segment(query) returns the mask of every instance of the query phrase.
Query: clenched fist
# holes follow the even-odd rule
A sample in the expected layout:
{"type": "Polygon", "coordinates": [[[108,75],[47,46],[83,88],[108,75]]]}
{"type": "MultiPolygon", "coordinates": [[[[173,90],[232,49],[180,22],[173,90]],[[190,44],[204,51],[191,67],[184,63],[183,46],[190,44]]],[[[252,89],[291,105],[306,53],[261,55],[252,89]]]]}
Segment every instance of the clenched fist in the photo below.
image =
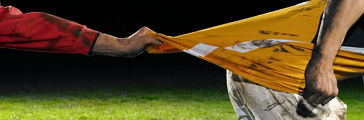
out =
{"type": "Polygon", "coordinates": [[[337,80],[334,74],[334,72],[332,68],[332,64],[327,64],[320,62],[316,62],[322,60],[315,60],[313,57],[309,63],[307,67],[305,72],[306,86],[304,90],[303,91],[303,96],[309,103],[325,105],[326,104],[332,99],[336,97],[338,94],[337,80]]]}
{"type": "Polygon", "coordinates": [[[142,53],[148,45],[156,45],[161,44],[161,42],[152,36],[150,35],[155,32],[153,31],[147,27],[144,27],[140,29],[135,33],[127,38],[119,38],[106,34],[101,33],[96,41],[95,45],[92,51],[93,53],[97,55],[101,55],[117,57],[134,57],[142,53]]]}

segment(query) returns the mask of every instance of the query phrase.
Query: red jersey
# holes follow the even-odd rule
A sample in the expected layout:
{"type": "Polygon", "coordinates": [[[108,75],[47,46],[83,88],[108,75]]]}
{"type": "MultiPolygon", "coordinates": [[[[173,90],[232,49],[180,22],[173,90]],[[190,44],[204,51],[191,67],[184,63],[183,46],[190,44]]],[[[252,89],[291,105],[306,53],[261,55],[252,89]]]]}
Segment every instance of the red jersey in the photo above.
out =
{"type": "Polygon", "coordinates": [[[14,7],[10,6],[4,7],[0,5],[0,47],[7,48],[26,50],[43,52],[62,53],[75,53],[87,55],[92,47],[98,36],[99,32],[90,29],[83,25],[78,24],[74,22],[57,17],[46,13],[36,12],[32,12],[23,14],[20,10],[14,7]]]}

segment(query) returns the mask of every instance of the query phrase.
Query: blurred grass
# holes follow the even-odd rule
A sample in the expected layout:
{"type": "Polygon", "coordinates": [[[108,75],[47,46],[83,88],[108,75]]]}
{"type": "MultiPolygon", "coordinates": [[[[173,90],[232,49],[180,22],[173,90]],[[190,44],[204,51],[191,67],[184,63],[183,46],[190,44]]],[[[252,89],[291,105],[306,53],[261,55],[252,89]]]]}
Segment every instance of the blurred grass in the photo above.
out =
{"type": "Polygon", "coordinates": [[[199,72],[184,73],[180,72],[170,73],[172,75],[152,74],[145,72],[136,72],[122,73],[119,77],[103,75],[93,75],[86,77],[82,75],[76,75],[76,73],[54,73],[44,76],[40,74],[36,75],[24,75],[31,79],[28,81],[2,81],[0,88],[0,119],[3,120],[97,120],[162,120],[227,120],[237,119],[228,97],[226,89],[224,72],[216,75],[202,76],[199,72]]]}
{"type": "Polygon", "coordinates": [[[348,106],[348,110],[346,116],[347,120],[362,120],[364,117],[364,85],[361,78],[352,78],[354,79],[349,79],[338,83],[339,85],[339,98],[344,101],[347,105],[348,106]]]}
{"type": "MultiPolygon", "coordinates": [[[[34,72],[21,73],[21,76],[16,76],[20,73],[9,75],[0,81],[0,120],[7,120],[105,120],[179,120],[235,120],[236,116],[229,100],[226,88],[224,70],[211,73],[207,71],[202,72],[198,70],[179,71],[175,70],[167,71],[149,71],[131,70],[125,71],[111,70],[101,73],[97,71],[93,72],[81,70],[66,70],[69,72],[46,70],[47,71],[37,70],[34,72]],[[23,80],[18,79],[23,78],[23,80]]],[[[364,118],[364,86],[359,78],[356,78],[339,83],[340,91],[340,98],[348,105],[347,120],[359,120],[364,118]]]]}

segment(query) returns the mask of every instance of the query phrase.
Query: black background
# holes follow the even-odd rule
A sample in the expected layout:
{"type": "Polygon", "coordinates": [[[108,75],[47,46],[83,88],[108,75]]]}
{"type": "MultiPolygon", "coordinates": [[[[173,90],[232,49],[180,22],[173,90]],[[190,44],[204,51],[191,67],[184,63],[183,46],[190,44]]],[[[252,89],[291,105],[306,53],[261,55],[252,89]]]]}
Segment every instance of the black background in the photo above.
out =
{"type": "MultiPolygon", "coordinates": [[[[89,28],[120,37],[127,37],[143,26],[147,26],[157,32],[172,36],[183,34],[210,27],[246,18],[283,8],[303,2],[303,0],[226,0],[207,1],[189,0],[175,0],[165,1],[155,0],[151,1],[141,0],[102,0],[95,1],[87,0],[49,0],[45,1],[35,0],[1,0],[2,6],[13,6],[19,9],[24,13],[31,12],[46,12],[88,26],[89,28]]],[[[73,72],[77,72],[81,71],[93,73],[106,73],[117,70],[133,72],[148,70],[181,70],[181,72],[188,70],[195,70],[201,72],[210,72],[224,75],[224,70],[214,65],[184,53],[156,55],[144,54],[132,59],[126,58],[116,58],[101,56],[89,56],[66,54],[61,54],[39,53],[4,49],[0,49],[0,61],[1,71],[2,79],[13,78],[18,75],[24,76],[32,74],[44,75],[47,74],[55,74],[49,71],[73,72]]]]}

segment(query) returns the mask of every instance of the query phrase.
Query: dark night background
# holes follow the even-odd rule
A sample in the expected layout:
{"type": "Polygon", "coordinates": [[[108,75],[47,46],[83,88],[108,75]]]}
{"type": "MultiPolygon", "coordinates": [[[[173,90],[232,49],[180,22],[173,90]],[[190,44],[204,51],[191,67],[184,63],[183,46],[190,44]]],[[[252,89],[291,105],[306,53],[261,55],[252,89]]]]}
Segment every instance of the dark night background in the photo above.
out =
{"type": "MultiPolygon", "coordinates": [[[[36,11],[49,13],[88,26],[89,28],[120,37],[127,37],[143,26],[147,26],[157,32],[173,36],[191,32],[202,29],[250,17],[294,5],[304,1],[302,0],[253,0],[247,1],[243,0],[205,1],[188,0],[182,1],[161,1],[157,0],[151,1],[128,1],[124,0],[120,1],[116,0],[91,1],[65,0],[50,0],[46,1],[36,0],[2,0],[1,3],[4,7],[9,5],[17,7],[24,13],[36,11]]],[[[221,78],[220,83],[225,83],[225,70],[214,65],[184,53],[156,55],[144,54],[132,59],[124,58],[116,58],[100,56],[88,56],[65,54],[60,54],[38,53],[31,52],[0,49],[1,82],[18,81],[34,81],[51,80],[54,78],[62,77],[66,79],[75,80],[78,78],[104,77],[117,79],[120,76],[147,76],[151,75],[158,76],[172,76],[176,73],[192,77],[211,75],[221,78]]]]}
{"type": "MultiPolygon", "coordinates": [[[[167,54],[150,54],[144,53],[134,58],[117,58],[102,56],[88,56],[69,54],[56,54],[0,49],[0,98],[15,97],[37,99],[45,101],[60,97],[65,100],[77,98],[82,99],[94,98],[103,101],[114,96],[118,99],[124,97],[125,92],[134,92],[141,98],[127,96],[130,100],[141,99],[150,100],[148,94],[155,95],[162,91],[166,97],[158,96],[154,99],[170,99],[170,97],[183,98],[182,100],[188,100],[200,94],[189,94],[191,93],[205,91],[215,92],[220,96],[226,95],[225,101],[228,102],[226,83],[225,70],[215,65],[185,53],[167,54]],[[50,99],[43,98],[50,97],[50,99]]],[[[238,20],[280,9],[304,2],[304,0],[211,0],[171,0],[167,1],[155,0],[100,0],[96,1],[88,0],[0,0],[2,6],[13,6],[19,9],[24,13],[31,12],[43,12],[55,15],[85,25],[89,28],[119,37],[127,37],[145,25],[157,32],[172,36],[179,35],[238,20]]],[[[340,92],[344,99],[351,100],[360,98],[357,88],[362,85],[360,78],[355,78],[346,84],[340,83],[339,87],[346,86],[346,90],[340,88],[340,92]]],[[[211,99],[209,97],[201,101],[211,99]]],[[[26,103],[26,107],[32,107],[26,103]]]]}

